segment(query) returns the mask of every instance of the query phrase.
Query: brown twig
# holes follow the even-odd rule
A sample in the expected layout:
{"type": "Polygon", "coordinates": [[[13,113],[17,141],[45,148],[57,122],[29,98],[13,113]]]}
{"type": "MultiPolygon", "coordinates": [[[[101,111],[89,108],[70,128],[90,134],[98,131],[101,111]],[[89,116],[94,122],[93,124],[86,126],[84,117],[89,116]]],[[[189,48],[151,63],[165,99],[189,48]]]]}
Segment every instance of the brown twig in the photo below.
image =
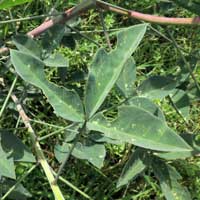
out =
{"type": "Polygon", "coordinates": [[[131,18],[133,18],[144,21],[152,23],[164,24],[183,25],[200,25],[200,17],[188,18],[180,18],[166,17],[158,16],[147,14],[142,13],[135,11],[126,9],[110,4],[103,1],[97,0],[96,5],[97,3],[97,6],[105,10],[114,12],[119,14],[126,15],[131,18]]]}
{"type": "Polygon", "coordinates": [[[74,17],[78,16],[88,10],[92,8],[96,5],[95,2],[96,1],[90,0],[86,1],[84,1],[76,6],[71,8],[71,9],[66,10],[64,14],[61,16],[56,17],[53,19],[48,20],[44,22],[39,26],[31,31],[27,33],[27,35],[32,37],[36,37],[50,28],[56,24],[61,23],[63,23],[74,17]]]}
{"type": "MultiPolygon", "coordinates": [[[[52,19],[47,20],[44,22],[39,26],[26,34],[30,36],[31,37],[36,37],[50,28],[59,23],[63,23],[68,20],[85,12],[90,9],[95,7],[114,12],[120,14],[128,16],[128,17],[152,23],[164,24],[179,25],[200,25],[200,18],[199,16],[192,18],[174,18],[158,16],[147,14],[142,13],[135,11],[122,8],[99,0],[87,0],[89,1],[84,1],[76,6],[66,11],[65,12],[62,16],[56,17],[52,19]]],[[[5,47],[0,49],[0,54],[4,53],[9,51],[9,49],[5,47]]]]}

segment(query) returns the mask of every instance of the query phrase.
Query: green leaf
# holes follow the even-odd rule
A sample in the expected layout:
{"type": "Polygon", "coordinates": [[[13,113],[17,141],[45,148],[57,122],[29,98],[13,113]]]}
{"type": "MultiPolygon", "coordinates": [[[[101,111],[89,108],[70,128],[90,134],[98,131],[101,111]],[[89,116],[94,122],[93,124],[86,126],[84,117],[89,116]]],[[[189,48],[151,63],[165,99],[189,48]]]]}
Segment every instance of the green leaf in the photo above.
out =
{"type": "Polygon", "coordinates": [[[68,61],[61,53],[57,52],[53,54],[52,54],[47,58],[43,60],[43,61],[46,66],[53,67],[68,67],[69,63],[68,65],[68,61]]]}
{"type": "MultiPolygon", "coordinates": [[[[79,142],[80,143],[77,143],[73,151],[72,150],[72,155],[77,158],[80,159],[88,160],[91,163],[98,168],[101,168],[103,165],[103,163],[105,156],[106,153],[105,148],[103,144],[96,144],[92,143],[88,144],[83,144],[79,142]]],[[[73,144],[67,143],[62,144],[64,145],[56,145],[54,150],[55,154],[56,157],[59,162],[62,162],[65,158],[71,148],[73,144]]]]}
{"type": "Polygon", "coordinates": [[[66,80],[68,72],[67,67],[59,67],[57,70],[57,74],[60,79],[64,85],[65,83],[66,85],[66,80]]]}
{"type": "Polygon", "coordinates": [[[176,86],[176,82],[171,78],[170,77],[158,76],[153,76],[148,78],[137,88],[137,92],[139,96],[145,97],[151,99],[162,99],[168,95],[173,93],[173,89],[174,90],[176,86]]]}
{"type": "Polygon", "coordinates": [[[15,173],[15,168],[13,158],[9,156],[9,154],[5,152],[4,151],[1,146],[0,144],[0,180],[2,176],[14,179],[16,178],[15,173]]]}
{"type": "Polygon", "coordinates": [[[171,129],[166,125],[166,123],[161,120],[157,117],[151,114],[143,109],[133,106],[119,106],[119,112],[118,116],[115,120],[111,121],[106,120],[102,113],[97,113],[87,124],[88,129],[97,131],[101,132],[105,134],[105,136],[125,142],[129,143],[148,149],[163,151],[190,151],[191,147],[179,136],[171,129]]]}
{"type": "Polygon", "coordinates": [[[15,6],[23,4],[29,2],[33,1],[31,0],[1,0],[0,3],[0,9],[9,9],[15,6]]]}
{"type": "MultiPolygon", "coordinates": [[[[32,197],[32,196],[29,191],[25,188],[24,187],[22,184],[19,184],[10,194],[8,197],[10,199],[19,200],[17,199],[22,200],[26,200],[28,198],[32,197]]],[[[2,190],[3,194],[7,192],[12,186],[16,184],[16,181],[8,179],[5,179],[2,184],[3,184],[2,190]]],[[[0,186],[1,188],[1,184],[0,186]]]]}
{"type": "Polygon", "coordinates": [[[71,48],[69,49],[75,50],[76,46],[76,42],[73,36],[71,35],[65,35],[62,39],[61,44],[66,47],[71,48]]]}
{"type": "Polygon", "coordinates": [[[140,24],[142,25],[137,25],[126,29],[118,33],[118,41],[116,49],[115,49],[108,53],[102,49],[98,50],[90,67],[88,80],[86,85],[85,98],[86,115],[89,118],[96,112],[101,105],[112,88],[117,80],[125,64],[135,50],[138,46],[143,37],[146,30],[147,24],[140,24]]]}
{"type": "Polygon", "coordinates": [[[64,138],[63,141],[66,142],[72,142],[76,137],[79,132],[77,131],[84,125],[81,123],[74,123],[70,125],[69,129],[67,128],[64,132],[64,136],[63,134],[64,138]]]}
{"type": "MultiPolygon", "coordinates": [[[[24,53],[29,54],[37,59],[41,60],[43,56],[42,57],[42,52],[41,48],[36,41],[26,35],[18,35],[13,38],[13,42],[16,46],[20,52],[24,53]]],[[[66,67],[68,66],[68,62],[67,60],[61,53],[57,52],[55,53],[47,55],[49,56],[43,60],[43,61],[46,66],[53,67],[66,67]]]]}
{"type": "Polygon", "coordinates": [[[129,159],[125,165],[118,181],[117,186],[118,187],[128,184],[129,182],[135,178],[146,169],[147,166],[149,161],[149,158],[146,151],[140,148],[137,148],[131,155],[129,159]]]}
{"type": "Polygon", "coordinates": [[[195,156],[196,155],[200,154],[200,147],[196,143],[195,139],[195,135],[194,134],[184,133],[179,135],[194,149],[191,151],[174,152],[160,153],[157,152],[153,154],[159,157],[167,160],[171,160],[184,159],[195,156]]]}
{"type": "Polygon", "coordinates": [[[64,26],[61,24],[57,24],[55,25],[46,31],[42,36],[42,45],[44,53],[46,53],[47,57],[50,55],[53,50],[59,46],[63,37],[65,33],[65,26],[64,26]]]}
{"type": "Polygon", "coordinates": [[[28,54],[23,53],[15,50],[11,50],[11,61],[15,68],[18,74],[26,81],[42,89],[48,100],[53,107],[57,115],[62,117],[65,119],[77,122],[81,122],[84,121],[83,108],[82,103],[77,93],[74,91],[66,89],[67,88],[60,87],[46,80],[43,67],[44,67],[43,62],[28,54]]]}
{"type": "Polygon", "coordinates": [[[144,110],[149,112],[151,114],[158,117],[161,120],[165,122],[165,117],[163,113],[159,107],[151,101],[149,99],[142,97],[134,97],[132,98],[128,101],[129,105],[133,105],[139,108],[144,109],[144,110]]]}
{"type": "Polygon", "coordinates": [[[152,167],[153,167],[154,174],[155,174],[160,183],[162,191],[164,194],[167,200],[190,200],[192,199],[187,189],[181,185],[178,181],[182,178],[175,168],[171,166],[160,160],[156,159],[151,163],[153,163],[152,167]]]}
{"type": "Polygon", "coordinates": [[[0,135],[2,148],[3,148],[5,152],[9,153],[9,156],[12,157],[13,157],[14,161],[27,162],[34,162],[36,161],[35,158],[32,153],[17,137],[11,133],[7,132],[1,132],[0,135]]]}
{"type": "Polygon", "coordinates": [[[174,104],[179,111],[181,113],[185,120],[188,120],[190,115],[190,99],[188,95],[185,91],[178,89],[170,96],[172,96],[172,100],[174,104]]]}
{"type": "Polygon", "coordinates": [[[32,55],[32,56],[37,58],[40,59],[41,57],[42,52],[40,47],[35,40],[34,40],[26,35],[18,35],[14,37],[13,38],[13,42],[16,46],[18,50],[24,52],[24,53],[32,55]]]}
{"type": "Polygon", "coordinates": [[[200,92],[196,86],[197,85],[190,85],[192,86],[188,89],[190,90],[187,90],[187,93],[189,97],[192,102],[199,101],[200,101],[200,92]]]}
{"type": "Polygon", "coordinates": [[[196,68],[197,70],[198,64],[200,53],[197,49],[197,51],[193,51],[185,58],[187,62],[186,64],[181,58],[178,64],[180,67],[179,71],[178,69],[177,72],[177,73],[173,75],[176,80],[179,87],[179,88],[183,88],[183,84],[185,88],[185,85],[189,82],[191,72],[195,73],[196,68]],[[190,68],[190,70],[188,69],[190,68]],[[189,65],[189,68],[188,67],[189,65]]]}
{"type": "Polygon", "coordinates": [[[118,87],[124,95],[126,98],[132,95],[133,93],[134,86],[136,78],[136,65],[134,59],[131,57],[130,57],[125,64],[121,73],[116,83],[118,87]]]}
{"type": "Polygon", "coordinates": [[[89,137],[91,140],[96,142],[97,143],[104,143],[115,144],[120,145],[124,144],[124,142],[110,138],[105,136],[106,135],[101,134],[98,132],[93,132],[95,133],[90,133],[89,137]]]}

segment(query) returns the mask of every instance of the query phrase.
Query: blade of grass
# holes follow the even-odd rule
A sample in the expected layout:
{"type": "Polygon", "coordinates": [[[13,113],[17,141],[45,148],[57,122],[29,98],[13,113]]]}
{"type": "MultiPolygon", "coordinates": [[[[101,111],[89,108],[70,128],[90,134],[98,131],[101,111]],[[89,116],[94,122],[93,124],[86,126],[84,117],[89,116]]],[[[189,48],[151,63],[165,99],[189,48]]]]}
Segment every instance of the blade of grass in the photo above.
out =
{"type": "Polygon", "coordinates": [[[61,129],[59,128],[65,128],[63,126],[59,126],[52,124],[47,123],[45,122],[33,119],[29,119],[29,121],[39,124],[40,124],[51,127],[57,128],[61,129]]]}
{"type": "Polygon", "coordinates": [[[17,22],[26,21],[38,19],[49,17],[62,15],[65,13],[63,12],[64,13],[49,14],[44,14],[35,16],[31,16],[22,18],[12,19],[8,20],[0,21],[0,25],[5,24],[17,22]]]}
{"type": "Polygon", "coordinates": [[[13,81],[7,96],[0,111],[0,118],[1,118],[4,111],[6,107],[10,97],[12,93],[18,78],[18,76],[16,76],[14,80],[15,81],[13,81]]]}
{"type": "Polygon", "coordinates": [[[77,133],[78,132],[72,129],[70,129],[66,127],[62,128],[58,130],[54,131],[53,132],[49,134],[38,138],[39,142],[40,141],[44,140],[52,136],[60,133],[61,131],[68,130],[72,132],[73,132],[77,133]]]}

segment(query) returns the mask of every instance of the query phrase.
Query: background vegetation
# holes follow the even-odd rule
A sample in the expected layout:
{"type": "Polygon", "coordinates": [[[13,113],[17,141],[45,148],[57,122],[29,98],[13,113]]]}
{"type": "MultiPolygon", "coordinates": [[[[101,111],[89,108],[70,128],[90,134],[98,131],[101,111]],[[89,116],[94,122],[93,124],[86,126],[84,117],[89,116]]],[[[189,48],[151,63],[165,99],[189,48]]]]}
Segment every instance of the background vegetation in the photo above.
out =
{"type": "MultiPolygon", "coordinates": [[[[119,199],[130,200],[164,199],[159,183],[150,170],[145,172],[144,176],[139,176],[126,187],[120,188],[116,188],[116,183],[120,175],[127,157],[126,152],[129,147],[125,145],[115,145],[107,144],[106,147],[107,152],[105,162],[101,171],[83,160],[78,160],[71,157],[64,170],[62,176],[78,188],[94,199],[105,200],[119,199]]],[[[200,81],[199,55],[200,41],[200,26],[190,26],[154,25],[152,24],[139,47],[134,55],[137,67],[137,85],[147,77],[151,75],[164,75],[176,73],[183,62],[179,51],[174,44],[174,39],[189,63],[197,62],[196,78],[200,81]]],[[[88,70],[89,64],[98,47],[95,43],[82,37],[72,30],[72,33],[66,36],[61,46],[57,48],[69,61],[69,65],[67,71],[56,68],[47,68],[46,73],[49,80],[56,83],[73,88],[80,91],[85,81],[88,70]]],[[[57,130],[58,126],[68,125],[66,121],[56,116],[40,90],[25,82],[19,79],[16,84],[14,92],[20,99],[23,103],[26,112],[30,118],[33,128],[40,137],[44,136],[57,130]]],[[[135,0],[110,0],[109,2],[126,8],[157,15],[187,17],[194,16],[194,14],[171,1],[153,0],[133,1],[135,0]]],[[[21,18],[49,13],[52,8],[56,7],[57,11],[62,11],[78,3],[78,1],[71,0],[67,1],[60,1],[55,5],[55,1],[51,0],[37,0],[13,8],[9,10],[0,10],[0,22],[6,19],[21,18]]],[[[175,130],[181,132],[188,131],[198,133],[200,129],[200,105],[198,101],[192,104],[189,108],[189,115],[186,122],[173,108],[168,98],[156,103],[162,107],[169,126],[175,130]]],[[[183,178],[181,181],[182,185],[187,186],[191,194],[193,199],[200,199],[200,158],[198,156],[185,160],[177,160],[170,163],[177,168],[183,178]]],[[[98,11],[91,10],[72,22],[70,24],[92,40],[106,48],[107,46],[98,11]]],[[[23,185],[32,195],[31,199],[38,200],[54,199],[48,183],[40,168],[36,168],[33,172],[23,180],[23,185]]],[[[10,100],[0,119],[0,127],[2,130],[13,131],[27,146],[31,146],[30,142],[23,124],[19,117],[14,103],[10,100]]],[[[11,37],[18,33],[25,33],[33,29],[42,23],[43,19],[30,20],[0,25],[0,45],[12,46],[11,41],[11,37]]],[[[3,104],[14,78],[14,76],[10,69],[9,63],[6,55],[0,58],[0,109],[3,104]]],[[[127,17],[108,12],[103,13],[107,29],[108,27],[113,47],[115,42],[112,36],[113,32],[135,24],[141,23],[137,20],[131,19],[127,17]]],[[[59,133],[41,142],[44,152],[50,164],[54,170],[58,170],[59,164],[54,155],[54,146],[62,141],[63,132],[61,130],[59,133]]],[[[67,186],[61,183],[62,192],[67,195],[65,199],[76,200],[86,199],[74,190],[67,186]]],[[[105,108],[115,105],[122,97],[113,90],[104,104],[105,108]]],[[[16,174],[19,178],[32,164],[23,163],[16,164],[16,174]]],[[[114,116],[114,112],[107,115],[114,116]]]]}

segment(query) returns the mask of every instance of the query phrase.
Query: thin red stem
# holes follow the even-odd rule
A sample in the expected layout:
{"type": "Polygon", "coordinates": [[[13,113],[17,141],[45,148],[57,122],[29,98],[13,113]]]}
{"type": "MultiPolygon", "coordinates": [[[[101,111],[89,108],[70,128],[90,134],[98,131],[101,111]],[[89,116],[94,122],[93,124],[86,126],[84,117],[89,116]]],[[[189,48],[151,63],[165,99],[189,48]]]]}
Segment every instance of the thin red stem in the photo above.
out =
{"type": "MultiPolygon", "coordinates": [[[[63,23],[68,20],[85,12],[91,8],[95,7],[95,6],[105,10],[114,12],[119,14],[126,15],[129,17],[148,22],[153,23],[163,24],[182,25],[200,25],[200,18],[199,16],[192,18],[174,18],[158,16],[147,14],[145,14],[131,10],[129,10],[98,0],[88,0],[87,3],[84,2],[66,11],[64,15],[60,17],[56,17],[55,19],[51,19],[44,22],[39,26],[26,34],[31,37],[36,37],[38,36],[50,28],[59,23],[63,23]]],[[[0,54],[2,54],[8,52],[9,50],[8,48],[4,47],[5,48],[0,48],[0,54]]]]}
{"type": "Polygon", "coordinates": [[[107,10],[118,13],[123,15],[127,15],[129,17],[144,21],[152,23],[164,24],[183,25],[200,25],[200,17],[188,18],[180,18],[166,17],[158,16],[147,14],[145,14],[131,10],[128,10],[111,4],[98,0],[97,1],[97,6],[103,8],[101,9],[107,10]]]}
{"type": "Polygon", "coordinates": [[[131,16],[133,18],[149,22],[154,23],[161,24],[165,24],[182,25],[191,25],[198,24],[199,26],[200,22],[200,17],[190,18],[173,18],[165,17],[155,16],[147,14],[140,13],[135,11],[131,11],[129,16],[131,16]]]}
{"type": "Polygon", "coordinates": [[[63,23],[68,20],[76,16],[78,16],[91,8],[95,6],[94,2],[90,0],[90,2],[88,1],[90,3],[84,3],[84,2],[65,11],[65,13],[61,16],[56,17],[53,19],[48,20],[44,22],[39,26],[31,31],[27,33],[28,36],[35,37],[39,36],[41,34],[56,24],[61,23],[63,23]]]}

